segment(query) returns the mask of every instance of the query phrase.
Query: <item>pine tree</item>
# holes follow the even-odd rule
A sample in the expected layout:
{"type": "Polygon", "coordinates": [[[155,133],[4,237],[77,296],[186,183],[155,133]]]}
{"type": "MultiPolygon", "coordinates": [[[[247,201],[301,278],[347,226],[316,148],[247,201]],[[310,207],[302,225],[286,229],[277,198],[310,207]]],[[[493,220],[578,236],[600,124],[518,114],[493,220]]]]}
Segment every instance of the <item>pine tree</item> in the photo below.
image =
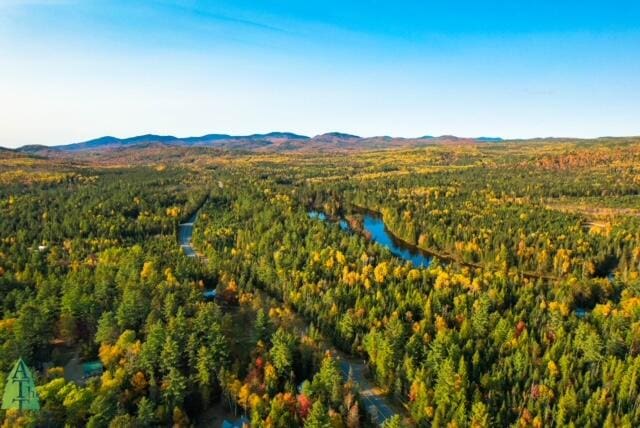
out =
{"type": "Polygon", "coordinates": [[[256,341],[262,341],[266,344],[268,344],[270,340],[273,327],[271,321],[268,316],[261,308],[256,312],[255,329],[256,341]]]}
{"type": "Polygon", "coordinates": [[[163,383],[162,387],[164,399],[170,408],[181,405],[187,392],[187,378],[176,368],[170,368],[169,372],[163,379],[163,383]]]}
{"type": "Polygon", "coordinates": [[[139,426],[152,426],[155,422],[154,404],[146,397],[142,397],[138,404],[137,421],[139,426]]]}
{"type": "Polygon", "coordinates": [[[274,335],[272,339],[273,341],[273,345],[270,354],[274,366],[278,372],[279,376],[283,377],[291,370],[293,363],[293,354],[295,342],[295,338],[289,333],[288,333],[281,328],[279,328],[274,335]]]}
{"type": "Polygon", "coordinates": [[[310,413],[304,424],[304,428],[331,428],[330,419],[324,406],[319,400],[314,403],[310,413]]]}
{"type": "Polygon", "coordinates": [[[440,366],[434,394],[436,404],[445,416],[446,415],[450,405],[455,396],[455,384],[456,376],[451,359],[447,358],[440,366]]]}
{"type": "Polygon", "coordinates": [[[471,428],[484,428],[490,426],[489,421],[490,421],[487,409],[484,403],[480,402],[475,402],[472,407],[471,415],[470,420],[470,424],[471,428]]]}

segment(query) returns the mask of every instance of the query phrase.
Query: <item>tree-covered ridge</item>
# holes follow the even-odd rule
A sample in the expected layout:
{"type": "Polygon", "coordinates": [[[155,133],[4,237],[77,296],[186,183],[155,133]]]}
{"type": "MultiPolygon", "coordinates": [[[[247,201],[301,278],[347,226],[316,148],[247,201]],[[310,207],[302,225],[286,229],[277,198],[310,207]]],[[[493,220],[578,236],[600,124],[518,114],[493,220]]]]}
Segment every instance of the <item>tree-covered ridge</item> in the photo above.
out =
{"type": "MultiPolygon", "coordinates": [[[[113,168],[97,164],[37,164],[41,174],[68,174],[61,180],[24,180],[15,176],[0,185],[0,372],[4,377],[19,355],[37,370],[44,417],[56,424],[107,426],[187,425],[205,421],[217,407],[247,415],[253,426],[364,426],[368,418],[355,381],[344,381],[335,356],[325,355],[326,342],[367,363],[372,376],[408,414],[388,425],[445,426],[639,426],[638,399],[640,356],[640,219],[637,214],[640,185],[637,143],[542,143],[374,151],[350,155],[201,153],[185,167],[172,151],[156,165],[113,168]],[[378,211],[393,234],[410,243],[449,257],[420,270],[397,258],[359,232],[363,209],[378,211]],[[61,367],[69,361],[71,354],[103,362],[105,374],[85,384],[63,379],[61,367]],[[193,238],[200,258],[186,258],[176,243],[177,225],[201,206],[193,238]],[[310,208],[349,220],[355,232],[345,232],[337,224],[308,218],[310,208]],[[220,304],[204,300],[203,290],[217,288],[220,304]]],[[[31,423],[35,418],[4,414],[6,426],[31,423]]]]}

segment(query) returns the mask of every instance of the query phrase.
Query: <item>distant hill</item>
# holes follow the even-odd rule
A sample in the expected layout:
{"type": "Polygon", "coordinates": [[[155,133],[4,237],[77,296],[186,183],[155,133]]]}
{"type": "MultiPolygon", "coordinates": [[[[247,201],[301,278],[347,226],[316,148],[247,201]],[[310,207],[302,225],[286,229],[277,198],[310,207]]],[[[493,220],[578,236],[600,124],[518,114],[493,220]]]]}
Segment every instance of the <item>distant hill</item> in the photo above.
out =
{"type": "Polygon", "coordinates": [[[271,132],[264,134],[255,134],[239,136],[226,134],[210,134],[192,137],[177,137],[169,135],[161,135],[149,134],[126,138],[119,138],[111,136],[106,136],[82,142],[55,146],[31,145],[20,147],[18,151],[26,153],[58,157],[68,157],[69,153],[110,151],[115,149],[143,147],[151,145],[187,147],[207,147],[228,150],[253,151],[334,151],[418,147],[430,145],[455,144],[473,144],[491,142],[499,142],[503,139],[490,137],[470,138],[464,138],[448,135],[438,137],[428,136],[413,138],[403,138],[387,136],[365,137],[339,132],[330,132],[312,137],[288,132],[271,132]]]}
{"type": "MultiPolygon", "coordinates": [[[[21,154],[12,150],[0,147],[0,160],[11,159],[15,157],[20,155],[21,154]]],[[[26,156],[24,153],[22,156],[26,156]]],[[[1,172],[1,167],[0,170],[1,172]]]]}
{"type": "Polygon", "coordinates": [[[22,158],[30,157],[31,155],[30,153],[24,152],[24,153],[20,151],[12,149],[1,147],[0,148],[0,159],[22,158]]]}
{"type": "Polygon", "coordinates": [[[335,132],[330,132],[328,133],[327,133],[315,136],[314,139],[319,140],[345,140],[360,139],[361,137],[354,135],[345,133],[335,132]]]}
{"type": "MultiPolygon", "coordinates": [[[[255,134],[244,136],[235,136],[224,134],[209,134],[197,137],[180,137],[149,134],[127,138],[119,138],[111,136],[106,136],[84,142],[55,146],[55,149],[66,151],[79,151],[109,149],[136,145],[141,144],[160,143],[174,145],[185,145],[224,146],[229,143],[248,142],[264,141],[270,143],[276,143],[285,140],[296,140],[303,141],[309,139],[309,137],[287,132],[273,132],[265,134],[255,134]]],[[[27,151],[30,146],[25,146],[20,150],[27,151]]]]}
{"type": "MultiPolygon", "coordinates": [[[[7,160],[29,159],[36,160],[41,160],[46,158],[46,156],[39,154],[30,153],[2,147],[0,147],[0,160],[6,161],[7,160]]],[[[0,163],[0,173],[4,170],[13,166],[11,163],[0,163]]],[[[21,167],[23,169],[28,169],[33,165],[22,164],[21,167]]]]}

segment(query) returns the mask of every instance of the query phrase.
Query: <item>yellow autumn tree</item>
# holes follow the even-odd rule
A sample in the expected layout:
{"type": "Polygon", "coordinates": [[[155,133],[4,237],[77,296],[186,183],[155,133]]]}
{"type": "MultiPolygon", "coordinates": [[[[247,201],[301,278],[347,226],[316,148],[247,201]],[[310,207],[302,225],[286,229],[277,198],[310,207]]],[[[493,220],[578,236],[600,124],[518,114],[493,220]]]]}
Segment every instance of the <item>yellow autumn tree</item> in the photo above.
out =
{"type": "Polygon", "coordinates": [[[383,283],[389,273],[389,269],[388,264],[387,262],[383,262],[379,264],[378,264],[374,270],[374,278],[377,283],[383,283]]]}

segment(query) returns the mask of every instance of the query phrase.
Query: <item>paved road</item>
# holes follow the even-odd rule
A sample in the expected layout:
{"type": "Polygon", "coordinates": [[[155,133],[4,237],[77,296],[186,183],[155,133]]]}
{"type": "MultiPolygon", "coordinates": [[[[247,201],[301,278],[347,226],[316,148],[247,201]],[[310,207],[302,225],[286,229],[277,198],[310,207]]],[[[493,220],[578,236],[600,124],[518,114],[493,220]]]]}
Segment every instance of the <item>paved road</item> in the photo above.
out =
{"type": "MultiPolygon", "coordinates": [[[[385,421],[398,413],[391,406],[388,399],[383,393],[381,389],[375,386],[373,382],[367,379],[365,375],[366,369],[364,362],[354,359],[343,353],[338,351],[331,347],[329,351],[336,356],[339,361],[340,368],[344,379],[347,380],[350,372],[358,385],[361,397],[365,405],[365,411],[374,422],[378,425],[382,425],[385,421]]],[[[178,234],[178,242],[188,257],[196,257],[197,255],[192,246],[192,237],[194,224],[197,219],[198,213],[197,211],[186,222],[179,225],[178,234]]],[[[298,334],[306,334],[308,327],[302,318],[298,314],[294,314],[301,324],[298,334]]]]}
{"type": "Polygon", "coordinates": [[[197,210],[185,223],[179,224],[178,233],[178,238],[179,244],[185,253],[187,257],[196,257],[196,253],[193,248],[191,244],[194,224],[197,219],[198,212],[197,210]]]}
{"type": "Polygon", "coordinates": [[[367,370],[364,362],[355,360],[341,353],[337,353],[341,370],[344,378],[348,379],[350,373],[359,386],[360,395],[365,406],[365,410],[372,420],[381,425],[388,419],[398,414],[390,405],[380,389],[373,384],[365,375],[367,370]]]}

